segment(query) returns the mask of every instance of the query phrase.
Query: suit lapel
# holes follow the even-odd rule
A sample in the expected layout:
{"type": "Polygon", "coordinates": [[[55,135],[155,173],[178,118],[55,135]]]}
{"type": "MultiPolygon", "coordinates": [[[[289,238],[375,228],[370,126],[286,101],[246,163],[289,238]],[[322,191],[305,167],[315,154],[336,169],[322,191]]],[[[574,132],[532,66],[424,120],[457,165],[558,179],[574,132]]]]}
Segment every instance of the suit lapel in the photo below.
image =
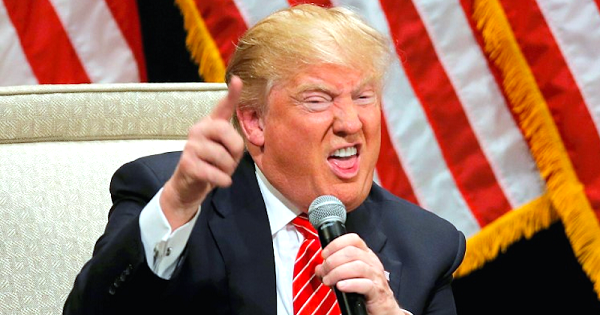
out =
{"type": "MultiPolygon", "coordinates": [[[[376,202],[370,195],[361,206],[348,214],[346,224],[347,232],[357,233],[362,238],[372,251],[376,253],[383,265],[385,270],[389,273],[389,283],[397,300],[399,298],[401,273],[402,265],[398,257],[386,249],[387,236],[383,233],[379,224],[381,217],[381,205],[376,202]]],[[[372,190],[378,188],[374,186],[372,190]]]]}
{"type": "Polygon", "coordinates": [[[223,256],[226,266],[233,309],[237,314],[276,314],[276,289],[274,257],[271,232],[263,199],[255,177],[253,161],[247,154],[240,164],[233,177],[233,185],[229,188],[216,190],[212,199],[212,205],[216,211],[214,215],[209,219],[209,227],[223,256]]]}
{"type": "MultiPolygon", "coordinates": [[[[216,213],[209,220],[209,226],[223,256],[226,266],[233,310],[238,314],[276,314],[277,310],[274,255],[270,228],[264,202],[257,183],[252,159],[246,154],[233,177],[233,185],[229,188],[216,190],[211,201],[216,213]]],[[[396,298],[400,296],[401,263],[398,257],[386,249],[387,236],[382,232],[378,223],[381,219],[381,205],[370,196],[361,206],[348,214],[346,225],[348,232],[357,233],[378,256],[389,275],[389,282],[396,298]]]]}

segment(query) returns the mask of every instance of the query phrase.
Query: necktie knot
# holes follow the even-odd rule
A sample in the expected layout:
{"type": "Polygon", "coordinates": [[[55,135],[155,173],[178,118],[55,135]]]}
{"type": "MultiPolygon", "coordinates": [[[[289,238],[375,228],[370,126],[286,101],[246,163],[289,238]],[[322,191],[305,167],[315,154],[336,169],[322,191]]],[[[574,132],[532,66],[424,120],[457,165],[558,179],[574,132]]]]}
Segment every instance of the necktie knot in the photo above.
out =
{"type": "Polygon", "coordinates": [[[306,214],[302,213],[293,220],[292,223],[297,229],[304,237],[306,239],[312,240],[314,239],[318,239],[318,235],[316,231],[312,225],[310,223],[306,214]]]}

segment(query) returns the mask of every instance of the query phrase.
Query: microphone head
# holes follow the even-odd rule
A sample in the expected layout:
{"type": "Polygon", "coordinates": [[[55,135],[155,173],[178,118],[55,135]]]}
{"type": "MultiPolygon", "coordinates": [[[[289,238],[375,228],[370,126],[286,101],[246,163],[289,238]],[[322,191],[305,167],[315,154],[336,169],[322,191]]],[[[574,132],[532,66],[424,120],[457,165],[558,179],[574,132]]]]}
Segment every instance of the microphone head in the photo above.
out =
{"type": "Polygon", "coordinates": [[[323,223],[331,221],[339,221],[343,224],[345,224],[346,218],[346,209],[343,203],[339,199],[334,196],[330,195],[324,195],[318,197],[313,201],[309,207],[308,212],[309,221],[315,229],[318,229],[323,223]]]}

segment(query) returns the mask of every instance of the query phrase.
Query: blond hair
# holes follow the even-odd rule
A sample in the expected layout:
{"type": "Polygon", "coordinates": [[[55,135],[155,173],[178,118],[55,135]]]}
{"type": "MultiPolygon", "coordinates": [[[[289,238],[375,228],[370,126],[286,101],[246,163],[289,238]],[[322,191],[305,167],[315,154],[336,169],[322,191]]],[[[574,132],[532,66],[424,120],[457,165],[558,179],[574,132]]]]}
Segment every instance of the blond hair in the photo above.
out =
{"type": "MultiPolygon", "coordinates": [[[[227,68],[226,81],[228,82],[232,75],[239,76],[244,84],[239,107],[252,107],[262,116],[266,111],[266,98],[271,88],[276,82],[290,78],[307,67],[320,64],[334,64],[356,69],[382,82],[390,61],[390,45],[386,37],[368,25],[355,13],[342,7],[327,8],[306,4],[292,7],[279,11],[267,17],[248,30],[241,38],[227,68]]],[[[234,124],[239,128],[237,117],[234,117],[234,124]]]]}

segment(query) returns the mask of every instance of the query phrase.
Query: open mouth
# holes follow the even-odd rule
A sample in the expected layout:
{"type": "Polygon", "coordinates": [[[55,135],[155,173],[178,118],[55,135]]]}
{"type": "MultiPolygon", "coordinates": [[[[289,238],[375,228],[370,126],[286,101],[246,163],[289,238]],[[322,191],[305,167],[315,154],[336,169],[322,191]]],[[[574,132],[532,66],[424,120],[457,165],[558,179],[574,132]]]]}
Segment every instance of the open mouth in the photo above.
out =
{"type": "Polygon", "coordinates": [[[345,178],[349,178],[354,176],[358,173],[359,157],[358,150],[357,146],[350,146],[352,147],[341,148],[336,150],[330,154],[327,160],[332,170],[338,177],[345,178]]]}

